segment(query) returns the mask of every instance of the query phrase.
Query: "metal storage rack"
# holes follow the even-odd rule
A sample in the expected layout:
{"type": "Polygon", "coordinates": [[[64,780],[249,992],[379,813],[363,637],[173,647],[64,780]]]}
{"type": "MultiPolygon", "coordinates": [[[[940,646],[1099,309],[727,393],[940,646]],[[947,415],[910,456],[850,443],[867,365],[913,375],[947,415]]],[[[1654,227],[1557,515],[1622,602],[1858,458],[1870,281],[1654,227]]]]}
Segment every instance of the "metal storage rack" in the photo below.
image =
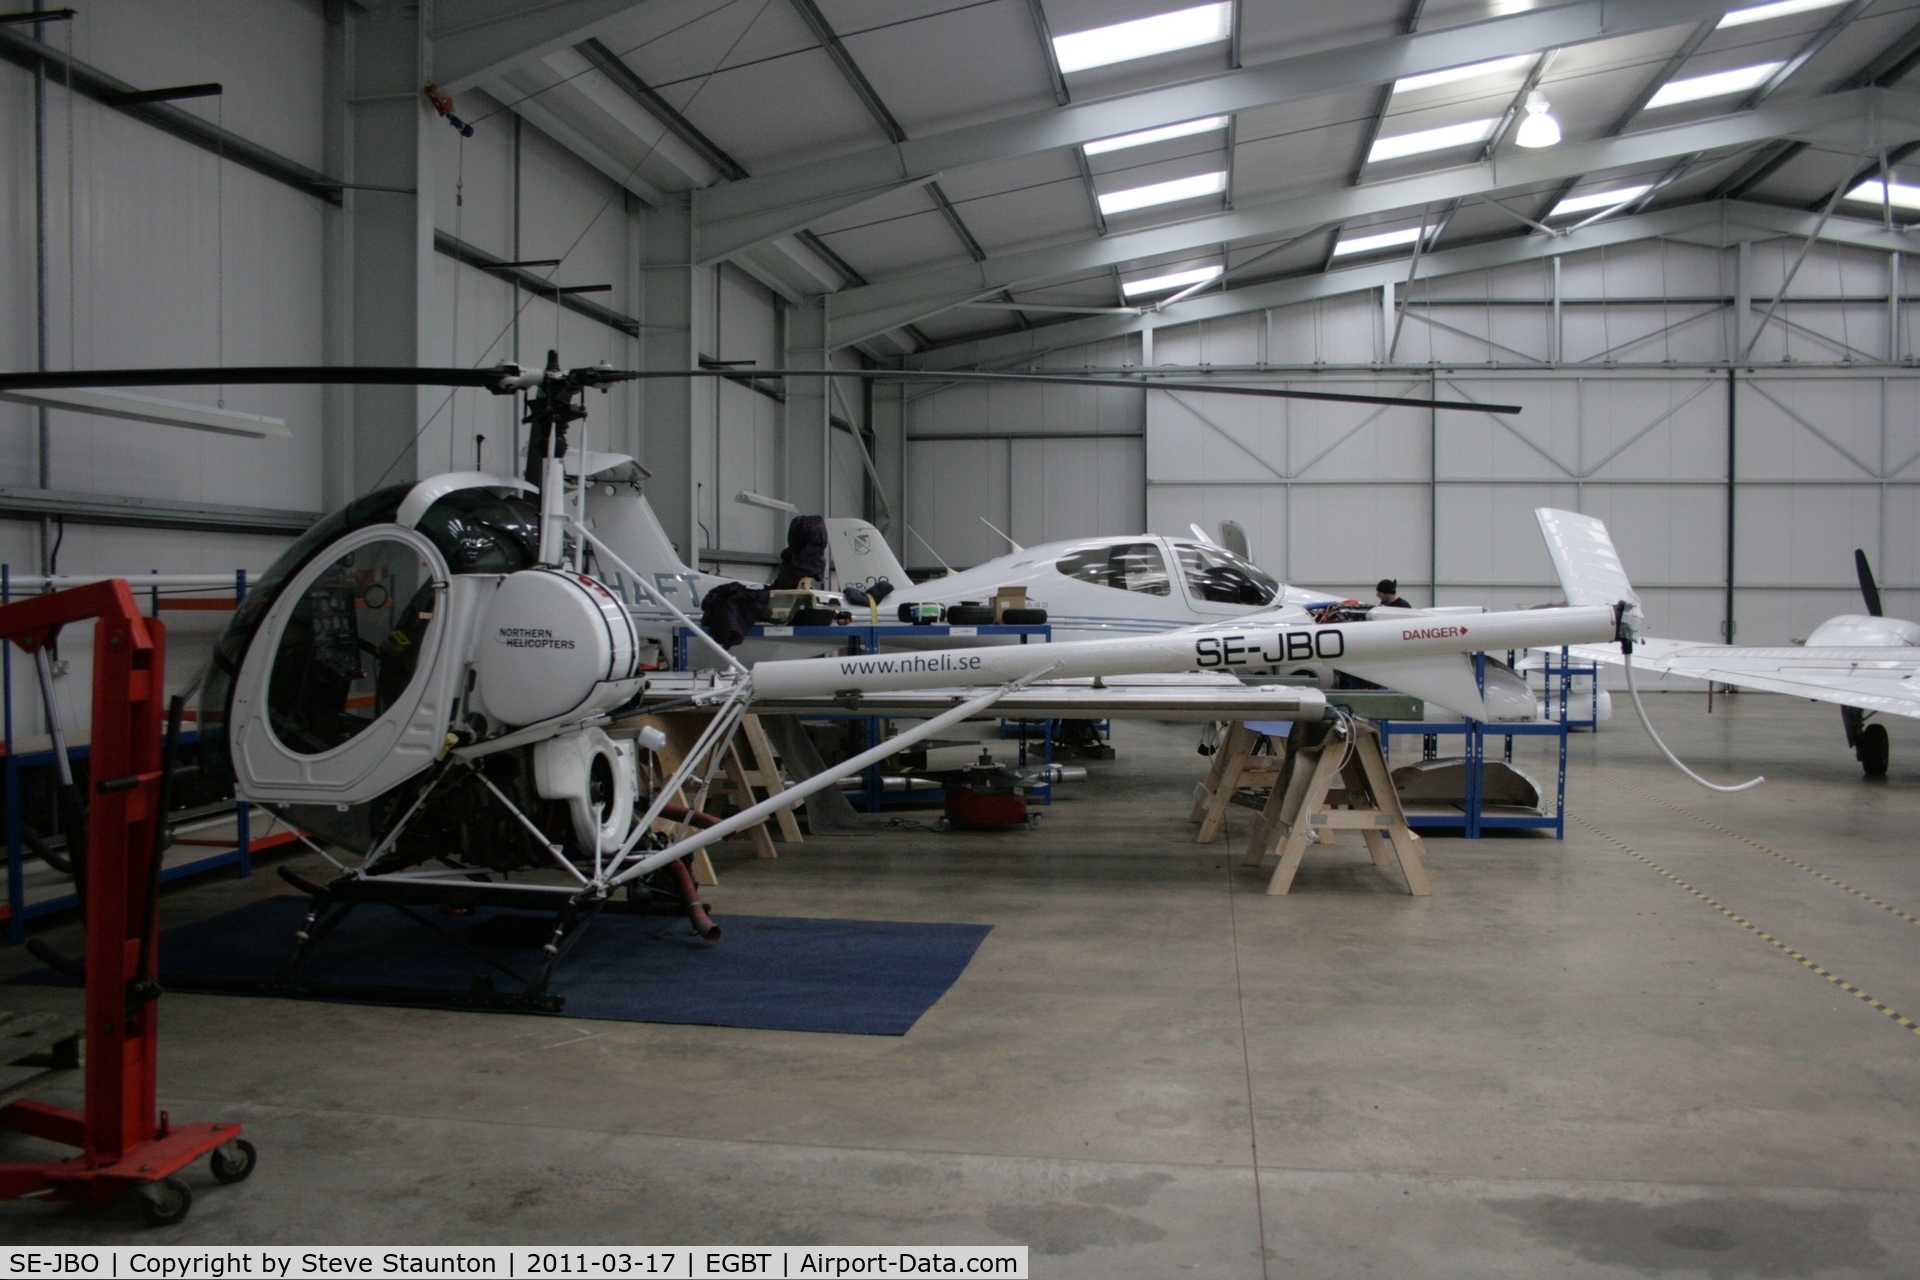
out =
{"type": "MultiPolygon", "coordinates": [[[[1565,719],[1566,699],[1562,685],[1561,718],[1541,722],[1491,725],[1470,719],[1442,722],[1381,720],[1378,724],[1382,747],[1391,768],[1391,740],[1394,735],[1417,735],[1427,739],[1456,734],[1464,736],[1465,797],[1459,814],[1407,813],[1410,827],[1463,827],[1465,839],[1478,839],[1485,829],[1551,829],[1557,839],[1564,839],[1569,720],[1565,719]],[[1554,807],[1550,814],[1487,814],[1482,800],[1486,739],[1491,736],[1505,738],[1504,757],[1511,763],[1514,738],[1526,736],[1557,738],[1558,744],[1554,807]]],[[[1484,686],[1485,654],[1474,654],[1476,672],[1484,686]]]]}

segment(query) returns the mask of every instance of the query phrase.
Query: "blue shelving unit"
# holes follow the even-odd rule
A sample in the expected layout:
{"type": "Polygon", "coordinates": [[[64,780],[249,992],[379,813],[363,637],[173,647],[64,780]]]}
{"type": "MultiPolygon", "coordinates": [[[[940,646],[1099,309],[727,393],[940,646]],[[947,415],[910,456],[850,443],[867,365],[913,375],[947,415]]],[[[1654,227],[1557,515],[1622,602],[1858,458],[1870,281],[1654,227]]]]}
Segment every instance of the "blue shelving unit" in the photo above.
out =
{"type": "MultiPolygon", "coordinates": [[[[1565,839],[1564,813],[1568,754],[1565,685],[1561,690],[1561,717],[1546,722],[1490,725],[1469,719],[1445,722],[1409,721],[1379,721],[1382,750],[1391,768],[1391,737],[1416,735],[1423,738],[1459,734],[1464,738],[1466,792],[1461,814],[1408,814],[1410,827],[1463,827],[1465,839],[1478,839],[1485,829],[1552,829],[1556,839],[1565,839]],[[1551,814],[1533,815],[1520,814],[1486,815],[1482,798],[1486,741],[1490,737],[1505,738],[1505,759],[1511,762],[1514,737],[1546,737],[1559,739],[1554,806],[1551,814]]],[[[1477,672],[1484,683],[1485,654],[1474,654],[1477,672]]]]}

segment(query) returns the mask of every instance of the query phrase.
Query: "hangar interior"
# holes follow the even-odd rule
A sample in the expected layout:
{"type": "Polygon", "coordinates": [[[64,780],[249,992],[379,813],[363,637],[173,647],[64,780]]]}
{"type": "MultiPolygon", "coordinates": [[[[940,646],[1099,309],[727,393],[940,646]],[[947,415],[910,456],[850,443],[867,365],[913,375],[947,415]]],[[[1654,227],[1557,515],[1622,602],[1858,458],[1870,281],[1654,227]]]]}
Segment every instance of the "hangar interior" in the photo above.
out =
{"type": "MultiPolygon", "coordinates": [[[[1920,613],[1920,263],[1919,5],[1903,0],[1357,0],[1336,6],[1281,0],[80,0],[0,22],[0,170],[7,173],[0,344],[8,370],[274,366],[589,366],[730,376],[626,382],[591,396],[576,445],[638,460],[647,501],[688,566],[760,584],[779,567],[791,512],[870,520],[914,577],[990,562],[1015,545],[1243,526],[1249,558],[1286,585],[1365,602],[1385,576],[1415,605],[1522,610],[1562,601],[1535,507],[1604,518],[1659,637],[1789,649],[1861,602],[1852,557],[1864,551],[1889,619],[1920,613]],[[755,377],[754,369],[1043,372],[1521,406],[1516,415],[1119,386],[755,377]]],[[[160,1091],[176,1113],[230,1112],[261,1134],[261,1178],[203,1198],[182,1240],[1002,1241],[1032,1245],[1035,1275],[1898,1275],[1920,1232],[1913,1087],[1915,738],[1894,720],[1890,776],[1863,782],[1830,705],[1672,680],[1649,702],[1679,755],[1716,778],[1769,777],[1738,797],[1692,791],[1625,715],[1570,744],[1565,840],[1427,838],[1435,896],[1409,902],[1364,862],[1309,861],[1292,895],[1268,898],[1227,847],[1192,844],[1193,726],[1132,722],[1032,831],[820,833],[771,862],[716,847],[715,912],[992,924],[968,973],[902,1039],[174,995],[160,1091]]],[[[519,472],[527,436],[518,401],[472,388],[239,384],[156,390],[142,422],[0,391],[0,564],[21,575],[259,575],[322,515],[380,488],[459,471],[519,472]]],[[[164,898],[167,923],[207,919],[286,888],[260,875],[184,880],[164,898]]],[[[137,1215],[5,1206],[23,1241],[103,1240],[138,1230],[137,1215]]],[[[185,688],[227,622],[216,612],[169,617],[170,687],[185,688]]],[[[74,627],[55,666],[53,706],[72,725],[89,716],[91,640],[74,627]]],[[[9,733],[50,730],[16,653],[9,733]]],[[[58,990],[10,985],[0,1007],[54,1008],[58,990]]]]}

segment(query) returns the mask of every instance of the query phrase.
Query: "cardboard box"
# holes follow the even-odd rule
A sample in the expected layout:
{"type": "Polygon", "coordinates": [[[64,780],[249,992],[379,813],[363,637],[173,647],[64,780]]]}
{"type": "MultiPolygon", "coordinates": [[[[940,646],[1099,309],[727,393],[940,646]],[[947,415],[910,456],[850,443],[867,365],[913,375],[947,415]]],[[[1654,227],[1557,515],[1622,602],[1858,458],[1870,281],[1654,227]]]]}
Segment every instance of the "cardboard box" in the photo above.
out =
{"type": "Polygon", "coordinates": [[[1003,587],[997,590],[992,600],[995,623],[1003,622],[1006,609],[1027,609],[1027,595],[1025,587],[1003,587]]]}

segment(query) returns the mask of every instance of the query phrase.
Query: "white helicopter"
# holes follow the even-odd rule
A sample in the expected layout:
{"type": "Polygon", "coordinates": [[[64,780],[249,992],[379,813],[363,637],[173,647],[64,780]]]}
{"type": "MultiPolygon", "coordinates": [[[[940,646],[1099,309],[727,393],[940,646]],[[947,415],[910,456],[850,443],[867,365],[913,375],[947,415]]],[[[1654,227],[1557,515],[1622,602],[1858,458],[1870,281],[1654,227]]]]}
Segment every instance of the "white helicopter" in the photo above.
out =
{"type": "MultiPolygon", "coordinates": [[[[259,579],[220,640],[202,684],[199,720],[205,765],[232,779],[236,796],[284,815],[341,873],[323,887],[295,880],[315,901],[278,985],[294,985],[297,962],[357,904],[487,903],[553,913],[540,967],[509,995],[481,983],[454,1002],[558,1008],[548,977],[598,912],[647,890],[680,902],[700,932],[715,937],[683,861],[695,851],[951,725],[1003,706],[1031,715],[1185,714],[1201,719],[1318,716],[1325,702],[1317,688],[1245,687],[1237,673],[1292,662],[1326,663],[1406,688],[1396,671],[1467,669],[1466,652],[1611,640],[1632,624],[1614,605],[1326,624],[1282,608],[1159,633],[1053,644],[742,664],[717,646],[636,560],[672,548],[633,488],[637,476],[583,457],[567,484],[566,428],[585,416],[585,391],[635,377],[726,375],[565,369],[551,355],[545,370],[289,368],[0,374],[0,390],[248,382],[412,382],[527,394],[527,479],[472,473],[442,475],[365,495],[313,526],[259,579]],[[700,815],[670,807],[684,784],[705,795],[694,770],[752,709],[782,703],[857,702],[865,696],[932,698],[926,721],[735,816],[696,830],[700,815]],[[643,629],[614,586],[629,589],[711,647],[726,665],[650,694],[641,663],[643,629]],[[656,745],[620,717],[664,704],[712,708],[702,739],[650,799],[640,793],[637,746],[656,745]],[[1208,674],[1210,688],[1127,689],[1127,676],[1208,674]]],[[[1340,396],[1208,386],[1235,394],[1340,396]]],[[[1116,379],[1038,376],[1050,381],[1110,383],[1116,379]]],[[[810,369],[782,376],[845,376],[810,369]]]]}

